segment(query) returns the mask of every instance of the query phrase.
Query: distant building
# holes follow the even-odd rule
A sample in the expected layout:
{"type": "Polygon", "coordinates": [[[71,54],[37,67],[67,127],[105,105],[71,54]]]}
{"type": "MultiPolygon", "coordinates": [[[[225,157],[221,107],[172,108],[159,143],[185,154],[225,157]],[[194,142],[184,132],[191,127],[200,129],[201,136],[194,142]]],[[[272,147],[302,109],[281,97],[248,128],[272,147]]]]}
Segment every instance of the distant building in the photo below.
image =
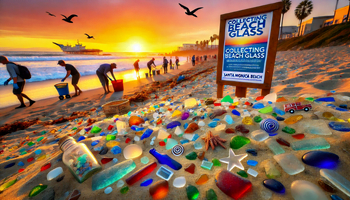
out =
{"type": "MultiPolygon", "coordinates": [[[[297,36],[298,28],[297,26],[283,26],[282,31],[282,32],[283,33],[279,32],[279,39],[282,34],[282,38],[283,39],[291,38],[297,36]]],[[[281,31],[281,26],[280,29],[281,31]]]]}
{"type": "Polygon", "coordinates": [[[300,36],[303,35],[305,35],[321,28],[322,27],[323,27],[325,21],[331,19],[329,18],[333,18],[333,16],[320,16],[318,17],[314,17],[310,19],[303,22],[299,28],[301,28],[298,31],[300,30],[300,36]]]}
{"type": "Polygon", "coordinates": [[[346,22],[346,20],[348,12],[349,6],[345,6],[345,7],[340,8],[335,11],[335,15],[333,20],[333,17],[324,21],[323,26],[327,26],[335,24],[338,24],[346,22]],[[334,23],[333,21],[334,19],[334,23]]]}
{"type": "Polygon", "coordinates": [[[182,47],[178,47],[178,51],[194,50],[197,50],[197,48],[196,44],[183,44],[183,46],[182,47]]]}

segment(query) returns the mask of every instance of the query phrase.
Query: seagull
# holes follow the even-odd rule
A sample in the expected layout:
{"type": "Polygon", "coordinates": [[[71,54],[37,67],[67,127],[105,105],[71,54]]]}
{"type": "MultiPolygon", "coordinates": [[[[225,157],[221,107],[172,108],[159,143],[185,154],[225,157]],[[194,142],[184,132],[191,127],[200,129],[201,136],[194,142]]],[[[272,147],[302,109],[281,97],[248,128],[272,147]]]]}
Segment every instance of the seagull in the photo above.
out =
{"type": "Polygon", "coordinates": [[[64,17],[66,18],[61,20],[63,20],[69,23],[74,23],[70,20],[74,17],[79,17],[77,15],[73,14],[68,17],[68,18],[64,15],[60,14],[64,17]]]}
{"type": "Polygon", "coordinates": [[[89,35],[86,33],[85,34],[88,38],[89,39],[96,39],[94,37],[89,35]]]}
{"type": "Polygon", "coordinates": [[[57,17],[55,15],[49,12],[45,12],[48,14],[51,16],[57,17]]]}
{"type": "Polygon", "coordinates": [[[188,15],[194,15],[192,16],[197,17],[194,13],[198,10],[204,8],[202,7],[197,8],[192,11],[191,11],[185,6],[179,3],[180,6],[186,10],[185,14],[186,13],[188,15]]]}

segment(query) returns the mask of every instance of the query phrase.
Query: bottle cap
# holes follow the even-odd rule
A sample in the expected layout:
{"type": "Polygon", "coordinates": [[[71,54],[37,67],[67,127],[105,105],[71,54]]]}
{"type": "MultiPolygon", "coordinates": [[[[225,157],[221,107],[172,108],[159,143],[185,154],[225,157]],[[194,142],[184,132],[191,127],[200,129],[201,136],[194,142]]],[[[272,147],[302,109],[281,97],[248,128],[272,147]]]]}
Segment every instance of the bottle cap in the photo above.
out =
{"type": "Polygon", "coordinates": [[[59,140],[58,144],[60,148],[61,148],[61,147],[66,141],[70,140],[74,140],[75,139],[71,137],[67,135],[68,136],[65,136],[59,140]]]}

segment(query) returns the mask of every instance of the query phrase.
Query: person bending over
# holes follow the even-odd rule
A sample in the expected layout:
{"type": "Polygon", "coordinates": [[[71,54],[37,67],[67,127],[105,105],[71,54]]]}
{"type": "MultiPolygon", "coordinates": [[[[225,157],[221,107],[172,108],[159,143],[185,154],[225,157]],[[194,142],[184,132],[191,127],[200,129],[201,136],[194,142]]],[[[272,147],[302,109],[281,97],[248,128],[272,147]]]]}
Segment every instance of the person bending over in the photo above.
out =
{"type": "Polygon", "coordinates": [[[65,67],[65,68],[67,72],[66,76],[60,81],[63,82],[64,82],[66,78],[72,75],[72,79],[71,83],[74,87],[75,91],[75,94],[71,97],[75,97],[81,94],[82,92],[80,88],[79,88],[77,84],[78,84],[80,78],[80,74],[74,66],[70,64],[66,64],[64,60],[59,60],[58,63],[59,66],[65,67]],[[79,94],[78,92],[79,90],[79,94]]]}
{"type": "Polygon", "coordinates": [[[109,86],[108,78],[111,82],[113,80],[108,76],[107,75],[107,74],[109,71],[116,82],[116,79],[113,73],[113,69],[116,69],[117,67],[118,66],[114,63],[110,64],[103,64],[97,69],[96,73],[101,83],[106,94],[110,93],[109,86]]]}
{"type": "Polygon", "coordinates": [[[152,58],[147,64],[147,68],[148,66],[150,76],[152,76],[152,72],[151,74],[152,70],[152,64],[153,64],[155,68],[156,66],[154,62],[155,58],[152,58]]]}
{"type": "Polygon", "coordinates": [[[9,62],[8,58],[4,56],[0,56],[0,63],[6,65],[6,68],[10,76],[4,83],[5,87],[12,79],[13,81],[13,94],[16,95],[21,104],[20,106],[16,107],[17,108],[15,109],[27,107],[26,106],[24,103],[23,97],[29,100],[30,105],[28,106],[31,106],[36,102],[31,99],[25,94],[23,92],[25,84],[25,79],[21,78],[18,74],[20,74],[19,68],[18,67],[15,63],[9,62]]]}

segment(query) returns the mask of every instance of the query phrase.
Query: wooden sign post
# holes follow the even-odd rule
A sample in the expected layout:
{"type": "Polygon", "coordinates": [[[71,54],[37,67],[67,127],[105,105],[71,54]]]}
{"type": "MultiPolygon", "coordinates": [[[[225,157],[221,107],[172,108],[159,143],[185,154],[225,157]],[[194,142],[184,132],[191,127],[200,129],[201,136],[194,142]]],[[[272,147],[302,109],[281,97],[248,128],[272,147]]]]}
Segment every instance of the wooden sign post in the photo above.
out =
{"type": "Polygon", "coordinates": [[[247,88],[262,88],[261,95],[264,96],[270,93],[272,79],[277,48],[280,20],[283,3],[279,2],[262,6],[221,15],[220,22],[219,49],[218,55],[217,78],[217,97],[222,99],[223,95],[224,85],[231,85],[236,86],[235,96],[239,97],[246,97],[247,88]]]}

